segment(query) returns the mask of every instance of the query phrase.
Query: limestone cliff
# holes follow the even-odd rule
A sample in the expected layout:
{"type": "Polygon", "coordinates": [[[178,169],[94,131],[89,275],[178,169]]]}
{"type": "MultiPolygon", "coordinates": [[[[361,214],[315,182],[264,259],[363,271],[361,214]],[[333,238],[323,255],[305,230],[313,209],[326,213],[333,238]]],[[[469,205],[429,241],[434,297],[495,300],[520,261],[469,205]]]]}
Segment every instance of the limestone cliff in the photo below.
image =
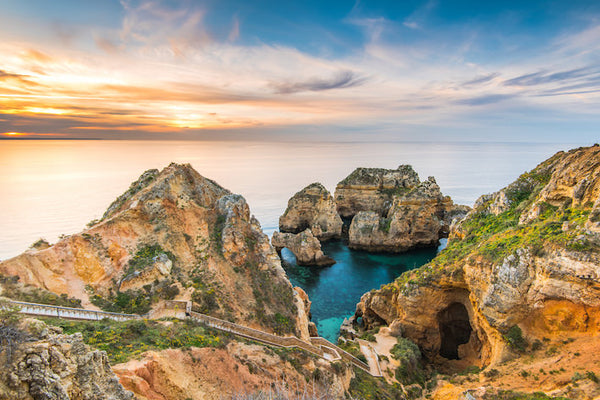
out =
{"type": "Polygon", "coordinates": [[[294,332],[303,337],[308,337],[308,328],[299,322],[298,314],[302,301],[292,288],[281,266],[279,258],[242,196],[234,194],[199,174],[189,165],[172,164],[162,171],[152,170],[146,172],[108,208],[102,219],[81,233],[66,237],[53,246],[33,248],[21,255],[0,263],[0,274],[20,276],[21,282],[34,285],[59,294],[63,293],[82,299],[84,307],[91,307],[90,302],[112,311],[145,312],[158,301],[175,297],[193,301],[198,311],[279,333],[294,332]]]}
{"type": "Polygon", "coordinates": [[[81,334],[64,335],[38,321],[30,320],[31,329],[35,331],[29,340],[18,343],[10,353],[4,346],[0,354],[0,362],[3,366],[0,370],[0,400],[28,400],[49,399],[72,400],[126,400],[134,398],[133,394],[124,389],[111,369],[106,353],[91,348],[83,343],[81,334]]]}
{"type": "Polygon", "coordinates": [[[288,248],[295,255],[297,264],[300,265],[327,266],[335,264],[335,260],[325,255],[321,249],[321,245],[318,239],[312,233],[310,229],[308,229],[298,234],[274,232],[272,239],[272,244],[279,253],[282,248],[288,248]]]}
{"type": "Polygon", "coordinates": [[[419,185],[419,177],[410,165],[401,165],[395,170],[376,168],[358,168],[337,184],[335,192],[335,201],[338,213],[345,218],[350,218],[362,211],[372,211],[381,216],[386,216],[393,200],[394,194],[409,190],[419,185]]]}
{"type": "Polygon", "coordinates": [[[309,228],[313,235],[321,241],[332,239],[339,239],[341,235],[343,223],[336,210],[336,206],[332,196],[322,184],[318,183],[312,183],[294,195],[288,202],[287,208],[279,220],[279,229],[281,232],[294,233],[299,233],[309,228]]]}
{"type": "Polygon", "coordinates": [[[463,365],[493,366],[512,357],[529,343],[539,342],[537,348],[568,337],[575,340],[600,333],[600,236],[598,232],[598,206],[600,197],[600,145],[558,153],[498,192],[480,198],[465,219],[453,226],[449,244],[432,262],[416,270],[405,273],[394,282],[364,295],[357,307],[356,316],[362,318],[367,328],[379,325],[391,325],[398,332],[417,343],[429,361],[441,365],[457,358],[463,365]]]}
{"type": "Polygon", "coordinates": [[[402,252],[413,248],[435,246],[441,237],[445,237],[454,218],[460,219],[469,210],[463,206],[455,206],[449,197],[443,196],[434,178],[430,177],[422,182],[410,165],[404,165],[395,170],[367,168],[359,168],[337,185],[335,198],[338,210],[343,217],[353,217],[349,230],[349,248],[380,252],[402,252]]]}
{"type": "Polygon", "coordinates": [[[192,348],[185,351],[174,349],[146,353],[142,359],[116,365],[114,369],[124,387],[135,393],[140,400],[219,400],[232,398],[246,398],[260,392],[266,397],[270,392],[273,398],[296,398],[297,393],[304,393],[312,398],[343,399],[353,373],[350,368],[342,367],[335,370],[329,362],[311,357],[301,353],[294,353],[293,359],[283,351],[268,349],[260,345],[231,342],[224,348],[192,348]]]}

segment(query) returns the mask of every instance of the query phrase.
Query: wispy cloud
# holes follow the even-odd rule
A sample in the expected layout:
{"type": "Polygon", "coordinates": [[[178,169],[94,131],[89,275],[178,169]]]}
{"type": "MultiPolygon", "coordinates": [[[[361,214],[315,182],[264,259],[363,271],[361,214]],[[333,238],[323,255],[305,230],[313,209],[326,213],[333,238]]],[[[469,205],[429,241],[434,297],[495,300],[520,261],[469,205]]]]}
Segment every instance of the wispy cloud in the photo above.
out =
{"type": "Polygon", "coordinates": [[[511,94],[486,94],[488,95],[483,95],[470,98],[461,99],[456,102],[457,104],[473,106],[481,106],[493,104],[501,102],[515,97],[517,95],[511,94]]]}
{"type": "Polygon", "coordinates": [[[562,83],[571,81],[576,79],[587,78],[591,77],[596,78],[600,77],[600,67],[589,67],[578,68],[569,70],[554,72],[543,71],[525,74],[505,81],[504,86],[535,86],[553,83],[562,83]]]}
{"type": "Polygon", "coordinates": [[[480,76],[477,77],[462,83],[462,86],[467,86],[465,87],[480,85],[488,83],[496,78],[500,76],[500,73],[494,72],[496,73],[492,73],[480,76]]]}
{"type": "Polygon", "coordinates": [[[315,92],[359,86],[365,83],[367,79],[351,71],[341,71],[330,78],[312,78],[302,81],[270,83],[277,93],[282,94],[287,94],[307,91],[311,91],[315,92]]]}

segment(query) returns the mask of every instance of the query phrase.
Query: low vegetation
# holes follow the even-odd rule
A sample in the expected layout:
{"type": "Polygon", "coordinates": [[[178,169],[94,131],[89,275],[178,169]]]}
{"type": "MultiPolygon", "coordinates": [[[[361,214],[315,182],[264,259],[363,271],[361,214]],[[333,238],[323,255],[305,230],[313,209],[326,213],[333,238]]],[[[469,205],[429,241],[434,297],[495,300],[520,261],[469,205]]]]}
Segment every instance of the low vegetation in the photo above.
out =
{"type": "Polygon", "coordinates": [[[395,373],[396,380],[405,385],[416,383],[421,386],[425,386],[426,376],[420,364],[421,362],[421,353],[417,345],[408,339],[399,337],[396,344],[392,347],[391,352],[392,357],[400,362],[400,366],[396,368],[395,373]]]}
{"type": "Polygon", "coordinates": [[[380,378],[376,378],[361,370],[355,368],[355,376],[350,382],[348,393],[353,399],[376,400],[402,399],[406,398],[405,394],[402,388],[399,384],[390,385],[380,378]]]}
{"type": "Polygon", "coordinates": [[[400,276],[389,288],[393,290],[392,285],[406,293],[414,287],[425,285],[444,276],[459,279],[462,272],[462,261],[472,258],[486,260],[493,263],[499,263],[508,256],[515,253],[520,249],[526,249],[532,256],[542,256],[547,249],[558,247],[573,251],[600,251],[596,243],[588,239],[583,228],[591,212],[592,203],[574,207],[568,200],[560,206],[538,201],[538,195],[551,178],[551,159],[532,171],[524,174],[516,181],[503,190],[508,205],[506,210],[496,215],[488,209],[492,200],[482,205],[462,222],[459,229],[462,239],[451,240],[443,251],[429,263],[415,270],[409,271],[400,276]],[[524,212],[530,209],[534,205],[539,208],[539,215],[527,223],[519,224],[519,220],[524,212]]]}
{"type": "Polygon", "coordinates": [[[20,343],[27,341],[30,339],[29,335],[18,327],[21,316],[18,308],[5,301],[0,301],[0,354],[4,353],[7,363],[11,362],[14,351],[20,343]]]}
{"type": "Polygon", "coordinates": [[[58,295],[49,291],[29,285],[19,283],[19,276],[12,276],[8,277],[0,274],[0,286],[2,286],[2,296],[13,300],[26,302],[59,306],[81,308],[81,300],[71,297],[66,294],[58,295]]]}
{"type": "Polygon", "coordinates": [[[553,397],[541,392],[527,393],[517,392],[510,390],[502,390],[494,394],[488,394],[484,395],[483,400],[570,400],[564,397],[553,397]]]}
{"type": "Polygon", "coordinates": [[[81,332],[85,343],[99,349],[107,352],[111,363],[122,363],[139,356],[144,352],[150,350],[159,350],[172,348],[201,347],[222,347],[226,345],[228,339],[224,336],[191,320],[137,320],[122,322],[106,319],[99,321],[70,321],[52,318],[44,318],[45,323],[61,327],[66,335],[81,332]]]}
{"type": "Polygon", "coordinates": [[[504,338],[507,341],[511,348],[520,352],[524,352],[527,348],[528,344],[527,340],[523,337],[521,328],[516,325],[509,329],[504,338]]]}

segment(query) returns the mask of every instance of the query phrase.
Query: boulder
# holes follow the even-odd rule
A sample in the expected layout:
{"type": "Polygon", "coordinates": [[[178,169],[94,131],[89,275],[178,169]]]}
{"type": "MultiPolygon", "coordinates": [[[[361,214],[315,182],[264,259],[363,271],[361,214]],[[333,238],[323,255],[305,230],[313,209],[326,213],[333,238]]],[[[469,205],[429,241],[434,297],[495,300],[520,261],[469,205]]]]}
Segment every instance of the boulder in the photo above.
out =
{"type": "Polygon", "coordinates": [[[318,239],[312,233],[310,229],[297,234],[274,232],[272,239],[272,244],[279,252],[284,247],[289,249],[295,255],[298,265],[315,266],[329,266],[335,264],[335,260],[325,255],[321,249],[321,245],[318,239]]]}

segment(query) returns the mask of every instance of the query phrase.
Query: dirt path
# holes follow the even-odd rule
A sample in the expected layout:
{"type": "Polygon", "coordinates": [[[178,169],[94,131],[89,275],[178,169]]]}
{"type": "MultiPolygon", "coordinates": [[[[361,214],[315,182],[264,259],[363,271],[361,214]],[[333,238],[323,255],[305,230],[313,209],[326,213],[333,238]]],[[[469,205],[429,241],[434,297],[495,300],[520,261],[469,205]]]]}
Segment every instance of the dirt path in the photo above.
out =
{"type": "Polygon", "coordinates": [[[370,343],[361,339],[357,339],[360,346],[360,349],[362,353],[366,358],[370,367],[371,375],[377,376],[381,376],[381,371],[377,355],[375,351],[372,347],[370,343]]]}

